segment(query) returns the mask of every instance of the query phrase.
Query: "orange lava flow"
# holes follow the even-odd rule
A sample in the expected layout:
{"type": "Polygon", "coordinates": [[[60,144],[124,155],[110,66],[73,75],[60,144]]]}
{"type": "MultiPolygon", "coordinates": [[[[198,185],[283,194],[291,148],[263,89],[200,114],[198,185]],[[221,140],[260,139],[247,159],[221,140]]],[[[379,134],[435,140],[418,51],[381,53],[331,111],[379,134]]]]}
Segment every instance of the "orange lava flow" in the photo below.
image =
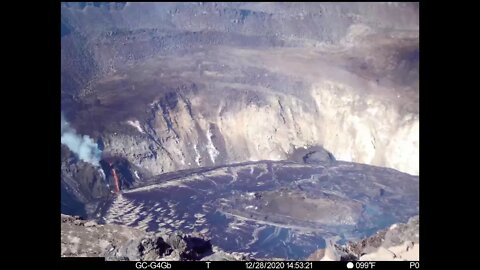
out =
{"type": "Polygon", "coordinates": [[[115,183],[115,192],[118,193],[119,193],[120,189],[119,188],[119,183],[117,175],[115,170],[112,166],[112,173],[114,177],[115,183]]]}

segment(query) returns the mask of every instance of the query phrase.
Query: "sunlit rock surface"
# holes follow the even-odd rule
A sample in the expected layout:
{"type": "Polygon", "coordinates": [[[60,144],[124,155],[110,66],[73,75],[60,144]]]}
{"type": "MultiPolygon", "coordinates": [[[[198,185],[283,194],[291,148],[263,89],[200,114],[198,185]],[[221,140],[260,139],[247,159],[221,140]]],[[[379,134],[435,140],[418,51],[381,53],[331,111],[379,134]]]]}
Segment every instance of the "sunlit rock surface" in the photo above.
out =
{"type": "Polygon", "coordinates": [[[331,151],[338,159],[394,168],[418,176],[419,115],[418,92],[418,3],[173,3],[83,4],[63,3],[62,10],[62,109],[79,132],[103,139],[106,152],[127,158],[130,162],[154,174],[184,169],[257,160],[282,160],[297,147],[322,145],[331,151]]]}

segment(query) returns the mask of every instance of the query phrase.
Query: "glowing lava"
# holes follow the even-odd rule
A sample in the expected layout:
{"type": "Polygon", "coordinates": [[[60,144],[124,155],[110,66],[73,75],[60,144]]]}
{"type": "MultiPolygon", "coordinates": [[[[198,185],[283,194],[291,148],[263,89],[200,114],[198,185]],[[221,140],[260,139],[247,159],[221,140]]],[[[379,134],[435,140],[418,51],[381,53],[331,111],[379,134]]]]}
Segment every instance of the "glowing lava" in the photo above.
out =
{"type": "Polygon", "coordinates": [[[110,165],[112,169],[112,173],[115,181],[114,180],[115,184],[115,193],[119,193],[120,189],[119,188],[119,182],[118,177],[114,168],[111,162],[110,165]]]}

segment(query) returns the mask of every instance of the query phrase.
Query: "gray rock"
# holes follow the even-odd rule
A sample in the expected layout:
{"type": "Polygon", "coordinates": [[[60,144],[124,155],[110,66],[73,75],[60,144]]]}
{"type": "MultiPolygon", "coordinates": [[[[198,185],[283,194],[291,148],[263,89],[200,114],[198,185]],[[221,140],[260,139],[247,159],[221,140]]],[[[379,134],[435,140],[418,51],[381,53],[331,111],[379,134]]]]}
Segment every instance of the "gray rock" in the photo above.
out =
{"type": "Polygon", "coordinates": [[[88,221],[84,223],[84,226],[87,227],[94,227],[98,225],[95,221],[91,220],[92,221],[88,221]]]}
{"type": "Polygon", "coordinates": [[[250,257],[244,254],[233,253],[229,253],[222,251],[216,251],[216,252],[210,255],[206,256],[201,259],[201,261],[247,261],[252,260],[250,257]]]}
{"type": "Polygon", "coordinates": [[[325,163],[329,164],[335,161],[333,154],[322,148],[321,150],[317,150],[307,153],[303,158],[304,163],[309,164],[320,164],[325,163]]]}
{"type": "Polygon", "coordinates": [[[172,248],[178,251],[181,259],[190,260],[198,260],[205,256],[212,254],[212,246],[209,240],[207,240],[189,235],[176,234],[172,234],[166,241],[172,248]]]}
{"type": "Polygon", "coordinates": [[[195,237],[187,236],[183,238],[186,243],[186,248],[183,253],[180,254],[182,258],[190,260],[198,260],[207,255],[213,254],[212,253],[212,246],[210,242],[210,240],[206,240],[201,238],[195,237]]]}
{"type": "Polygon", "coordinates": [[[295,162],[309,164],[320,164],[329,165],[336,161],[336,160],[332,153],[331,153],[321,146],[313,146],[306,148],[297,148],[290,154],[288,159],[295,162]]]}
{"type": "Polygon", "coordinates": [[[412,247],[415,243],[419,243],[419,216],[414,216],[409,219],[407,223],[402,223],[394,224],[387,229],[382,230],[371,236],[359,241],[349,243],[344,246],[335,245],[336,250],[341,254],[341,260],[356,260],[362,256],[368,254],[373,253],[381,247],[388,249],[387,248],[400,245],[406,242],[412,247]]]}
{"type": "Polygon", "coordinates": [[[386,248],[399,245],[407,241],[415,243],[419,243],[419,215],[414,217],[410,218],[407,224],[397,224],[393,226],[387,231],[385,235],[385,239],[383,245],[386,248]]]}
{"type": "Polygon", "coordinates": [[[217,254],[214,253],[210,240],[178,232],[170,234],[159,232],[155,234],[142,232],[134,228],[110,224],[102,225],[92,221],[87,221],[74,217],[61,214],[62,230],[62,251],[61,256],[66,257],[88,256],[89,257],[103,257],[108,261],[144,261],[167,260],[173,261],[184,260],[199,260],[203,258],[207,258],[207,260],[240,260],[248,258],[243,255],[221,251],[217,254]],[[96,224],[93,226],[83,224],[85,224],[96,224]],[[76,246],[74,250],[69,247],[76,246]]]}
{"type": "Polygon", "coordinates": [[[186,244],[184,240],[183,242],[183,238],[181,234],[178,234],[176,233],[171,235],[167,238],[166,243],[176,250],[184,251],[186,247],[186,244]]]}
{"type": "Polygon", "coordinates": [[[137,261],[141,259],[142,255],[142,251],[141,240],[139,239],[132,239],[134,240],[130,240],[124,245],[120,246],[116,254],[117,257],[125,257],[129,259],[127,260],[133,261],[137,261]]]}

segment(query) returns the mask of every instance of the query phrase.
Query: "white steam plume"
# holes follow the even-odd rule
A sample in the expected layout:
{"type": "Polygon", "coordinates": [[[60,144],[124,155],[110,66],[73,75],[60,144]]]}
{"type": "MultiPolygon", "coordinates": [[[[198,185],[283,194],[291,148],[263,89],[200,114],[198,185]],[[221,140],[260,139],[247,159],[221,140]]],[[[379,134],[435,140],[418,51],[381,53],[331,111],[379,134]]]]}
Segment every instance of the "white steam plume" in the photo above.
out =
{"type": "MultiPolygon", "coordinates": [[[[106,180],[106,176],[102,168],[99,168],[98,171],[101,176],[102,179],[105,180],[106,180]]],[[[108,182],[107,185],[108,187],[108,182]]]]}
{"type": "Polygon", "coordinates": [[[97,167],[100,166],[99,160],[100,162],[102,151],[98,147],[97,143],[95,143],[93,139],[86,135],[82,136],[76,133],[75,129],[73,129],[67,121],[62,114],[61,119],[61,143],[65,145],[73,152],[82,160],[91,164],[97,167]]]}

